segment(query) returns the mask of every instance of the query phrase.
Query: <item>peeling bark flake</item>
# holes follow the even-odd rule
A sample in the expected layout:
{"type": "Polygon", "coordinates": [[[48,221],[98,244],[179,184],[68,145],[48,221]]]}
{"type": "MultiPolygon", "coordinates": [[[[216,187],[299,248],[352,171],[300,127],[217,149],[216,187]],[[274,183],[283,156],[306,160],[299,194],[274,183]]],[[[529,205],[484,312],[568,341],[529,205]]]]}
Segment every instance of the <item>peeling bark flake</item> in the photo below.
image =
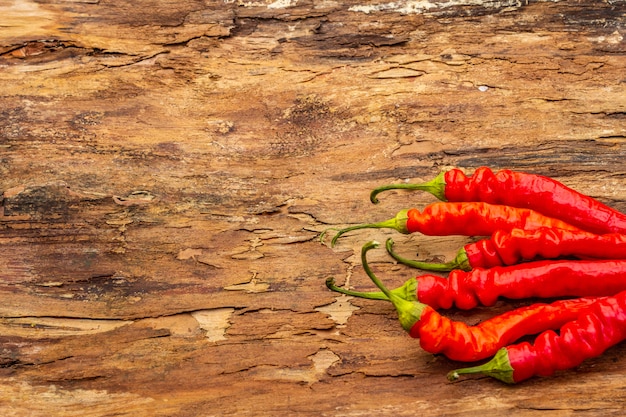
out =
{"type": "Polygon", "coordinates": [[[218,309],[204,310],[193,312],[191,314],[194,319],[198,321],[200,328],[206,332],[206,336],[209,341],[215,342],[227,339],[225,335],[227,327],[230,327],[230,319],[234,311],[234,308],[216,308],[218,309]]]}
{"type": "Polygon", "coordinates": [[[338,326],[342,326],[346,324],[353,311],[359,310],[360,308],[353,305],[348,301],[353,297],[342,295],[337,297],[335,302],[321,307],[316,308],[315,310],[323,313],[328,315],[338,326]]]}

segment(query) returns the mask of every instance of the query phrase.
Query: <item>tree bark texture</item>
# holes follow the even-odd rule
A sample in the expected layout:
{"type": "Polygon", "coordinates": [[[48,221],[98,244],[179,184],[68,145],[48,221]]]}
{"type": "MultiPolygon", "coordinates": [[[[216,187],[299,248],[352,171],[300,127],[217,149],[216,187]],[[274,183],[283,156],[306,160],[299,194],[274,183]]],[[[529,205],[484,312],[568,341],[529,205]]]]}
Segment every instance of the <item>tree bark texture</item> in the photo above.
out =
{"type": "MultiPolygon", "coordinates": [[[[325,278],[362,290],[373,288],[360,266],[359,247],[368,240],[393,236],[398,250],[411,257],[449,259],[469,238],[406,236],[379,229],[347,234],[334,249],[319,243],[318,234],[327,228],[388,219],[405,207],[423,207],[435,199],[421,192],[388,192],[373,206],[367,198],[372,187],[392,182],[429,180],[445,168],[507,168],[550,176],[619,210],[626,211],[626,3],[621,0],[561,2],[545,1],[246,1],[0,0],[0,291],[0,410],[7,416],[211,416],[223,415],[406,416],[484,415],[490,413],[533,416],[546,409],[555,415],[623,415],[626,345],[620,345],[572,370],[511,387],[484,377],[449,384],[444,375],[461,364],[425,352],[401,328],[391,304],[335,295],[324,287],[325,278]]],[[[391,287],[418,273],[396,264],[381,249],[370,253],[373,269],[391,287]]],[[[467,312],[450,311],[443,314],[472,324],[532,300],[523,300],[467,312]]]]}

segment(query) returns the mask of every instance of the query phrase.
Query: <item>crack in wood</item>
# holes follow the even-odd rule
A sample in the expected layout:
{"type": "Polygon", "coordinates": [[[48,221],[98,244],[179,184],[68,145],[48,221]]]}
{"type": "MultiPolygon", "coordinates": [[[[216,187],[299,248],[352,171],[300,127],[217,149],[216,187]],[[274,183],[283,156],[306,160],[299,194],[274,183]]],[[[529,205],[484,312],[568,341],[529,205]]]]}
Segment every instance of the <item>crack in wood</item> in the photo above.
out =
{"type": "Polygon", "coordinates": [[[253,274],[249,281],[243,283],[235,284],[224,287],[224,290],[229,291],[244,291],[247,293],[251,294],[267,292],[270,288],[270,284],[266,282],[259,281],[257,278],[257,272],[253,272],[253,274]]]}
{"type": "Polygon", "coordinates": [[[368,77],[376,79],[387,79],[410,78],[414,78],[419,77],[427,73],[421,70],[414,69],[406,66],[393,66],[386,69],[382,69],[368,75],[368,77]]]}
{"type": "Polygon", "coordinates": [[[71,318],[43,317],[22,317],[18,318],[0,318],[0,332],[5,336],[37,338],[51,338],[93,334],[107,332],[131,324],[133,321],[123,320],[110,320],[71,318]]]}

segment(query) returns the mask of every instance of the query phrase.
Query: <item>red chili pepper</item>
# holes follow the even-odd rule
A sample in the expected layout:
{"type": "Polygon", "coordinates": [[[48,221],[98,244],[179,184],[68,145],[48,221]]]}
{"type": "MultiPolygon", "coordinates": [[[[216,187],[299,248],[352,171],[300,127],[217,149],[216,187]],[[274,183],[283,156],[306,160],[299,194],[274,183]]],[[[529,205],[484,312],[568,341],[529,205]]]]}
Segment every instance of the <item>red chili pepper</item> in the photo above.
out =
{"type": "Polygon", "coordinates": [[[510,311],[485,321],[475,326],[469,326],[465,323],[454,321],[442,316],[431,307],[416,300],[414,294],[405,294],[406,298],[400,294],[389,291],[372,272],[367,263],[365,254],[370,249],[377,246],[377,242],[370,242],[363,247],[361,254],[364,268],[372,280],[394,305],[398,313],[401,324],[411,337],[420,339],[420,345],[425,351],[435,354],[443,354],[452,360],[467,361],[475,361],[491,356],[501,348],[527,335],[532,335],[550,329],[555,329],[578,317],[579,313],[593,304],[597,298],[587,298],[563,300],[550,304],[535,304],[510,311]]]}
{"type": "Polygon", "coordinates": [[[398,184],[379,187],[372,191],[370,198],[373,203],[378,202],[376,195],[383,191],[393,189],[416,189],[429,192],[443,201],[468,202],[478,201],[533,209],[547,216],[557,218],[582,229],[596,233],[626,232],[626,215],[592,198],[576,191],[553,179],[544,176],[504,170],[495,173],[487,167],[480,167],[469,177],[457,168],[444,172],[431,181],[421,184],[398,184]]]}
{"type": "Polygon", "coordinates": [[[501,230],[495,232],[490,239],[486,239],[465,245],[451,262],[443,263],[431,263],[411,260],[401,257],[393,251],[393,241],[388,239],[386,246],[391,256],[399,262],[413,267],[425,270],[448,271],[455,269],[470,270],[474,268],[489,268],[497,266],[512,265],[525,261],[540,259],[553,259],[565,257],[574,257],[582,259],[626,259],[626,234],[615,233],[600,235],[580,230],[567,230],[552,228],[540,228],[536,230],[514,229],[509,231],[501,230]]]}
{"type": "Polygon", "coordinates": [[[552,330],[545,331],[538,336],[533,344],[526,342],[500,349],[492,360],[483,365],[451,371],[448,375],[449,380],[455,380],[462,374],[483,373],[508,383],[517,383],[534,376],[551,376],[555,371],[569,369],[577,366],[587,359],[599,356],[607,349],[626,339],[626,290],[615,296],[596,301],[587,309],[583,311],[577,319],[566,324],[561,327],[558,334],[552,330]]]}
{"type": "MultiPolygon", "coordinates": [[[[435,309],[448,309],[454,305],[460,309],[468,310],[480,305],[493,306],[499,298],[517,299],[534,298],[550,298],[570,296],[586,297],[597,296],[610,296],[626,289],[626,260],[564,260],[550,261],[546,260],[524,263],[519,265],[498,267],[488,269],[476,268],[471,271],[453,270],[447,278],[431,275],[423,275],[407,280],[402,286],[391,291],[394,295],[406,297],[410,294],[415,294],[417,301],[428,305],[435,309]]],[[[370,293],[347,290],[337,287],[330,281],[326,285],[333,290],[354,296],[372,299],[386,299],[385,295],[378,292],[370,293]]]]}
{"type": "Polygon", "coordinates": [[[411,337],[420,339],[420,345],[425,351],[435,354],[442,354],[453,360],[470,362],[491,356],[503,347],[518,340],[524,336],[533,335],[551,329],[555,329],[577,318],[581,311],[591,306],[597,298],[590,297],[562,300],[549,304],[538,303],[512,310],[482,322],[474,326],[468,326],[465,322],[454,321],[442,316],[429,306],[424,307],[418,322],[413,325],[409,333],[411,337]]]}
{"type": "MultiPolygon", "coordinates": [[[[514,228],[529,230],[535,230],[542,227],[558,228],[568,230],[577,230],[579,229],[560,220],[545,216],[533,210],[479,202],[465,203],[442,202],[429,205],[422,211],[412,209],[400,211],[393,219],[377,223],[356,225],[339,230],[330,243],[332,247],[343,233],[355,230],[367,228],[389,228],[405,234],[419,232],[425,235],[436,236],[461,235],[470,236],[489,236],[498,230],[510,230],[514,228]]],[[[324,231],[319,238],[323,240],[325,233],[324,231]]]]}

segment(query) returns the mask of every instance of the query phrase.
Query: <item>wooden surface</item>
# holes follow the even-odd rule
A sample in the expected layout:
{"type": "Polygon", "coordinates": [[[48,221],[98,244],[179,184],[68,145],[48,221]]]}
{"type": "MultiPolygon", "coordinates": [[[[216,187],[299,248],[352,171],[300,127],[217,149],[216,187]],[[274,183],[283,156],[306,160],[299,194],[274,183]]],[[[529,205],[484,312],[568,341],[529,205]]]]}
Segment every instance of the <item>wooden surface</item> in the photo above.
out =
{"type": "MultiPolygon", "coordinates": [[[[471,170],[482,165],[549,175],[620,210],[626,210],[626,37],[624,1],[551,2],[423,1],[389,2],[282,1],[4,0],[0,2],[0,191],[4,193],[0,221],[0,409],[3,416],[216,416],[220,415],[403,416],[512,414],[519,415],[623,415],[626,366],[624,343],[574,370],[512,387],[484,377],[448,383],[444,374],[461,364],[424,352],[401,330],[391,304],[338,297],[323,286],[327,276],[358,289],[372,288],[359,263],[358,250],[365,241],[393,236],[403,254],[450,258],[467,238],[404,236],[387,231],[363,231],[345,236],[333,250],[316,239],[325,228],[388,218],[404,207],[422,207],[435,199],[423,193],[389,192],[375,206],[367,201],[372,187],[391,182],[428,180],[449,166],[471,170]]],[[[375,271],[392,287],[416,272],[394,264],[381,249],[370,254],[375,271]]],[[[501,301],[495,308],[445,314],[471,324],[520,304],[501,301]]]]}

